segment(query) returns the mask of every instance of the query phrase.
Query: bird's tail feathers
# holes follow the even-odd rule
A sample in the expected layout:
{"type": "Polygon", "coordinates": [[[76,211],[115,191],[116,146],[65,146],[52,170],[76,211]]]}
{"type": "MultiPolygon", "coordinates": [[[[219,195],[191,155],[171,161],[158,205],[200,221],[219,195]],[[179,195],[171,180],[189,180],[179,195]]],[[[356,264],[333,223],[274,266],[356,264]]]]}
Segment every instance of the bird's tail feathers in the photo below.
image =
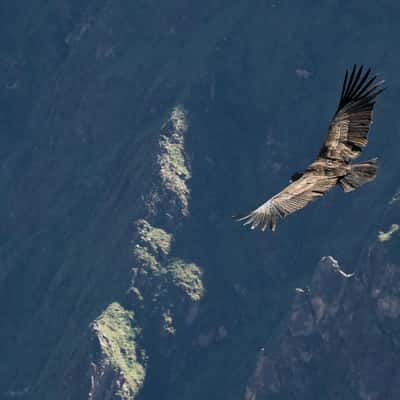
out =
{"type": "Polygon", "coordinates": [[[339,183],[342,188],[344,192],[348,192],[352,191],[369,182],[375,179],[377,171],[377,158],[376,158],[360,163],[351,165],[351,169],[350,173],[341,179],[339,183]]]}

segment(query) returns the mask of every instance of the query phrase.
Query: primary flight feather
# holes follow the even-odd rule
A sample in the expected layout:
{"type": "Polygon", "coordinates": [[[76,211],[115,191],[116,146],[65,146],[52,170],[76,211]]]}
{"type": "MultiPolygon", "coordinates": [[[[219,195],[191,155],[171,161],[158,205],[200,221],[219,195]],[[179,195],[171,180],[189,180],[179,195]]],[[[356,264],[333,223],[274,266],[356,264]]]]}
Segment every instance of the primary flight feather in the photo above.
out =
{"type": "Polygon", "coordinates": [[[303,208],[308,204],[321,197],[334,186],[339,185],[346,192],[351,191],[376,178],[376,158],[368,161],[356,164],[349,163],[359,155],[368,142],[368,131],[372,121],[372,114],[376,96],[384,90],[382,86],[384,81],[377,81],[377,75],[370,77],[371,69],[364,72],[362,66],[358,69],[355,65],[350,74],[346,71],[338,108],[329,126],[328,134],[316,160],[302,173],[297,173],[292,176],[291,183],[284,189],[249,214],[237,219],[254,229],[259,225],[263,231],[268,227],[275,232],[278,219],[283,218],[292,213],[303,208]]]}

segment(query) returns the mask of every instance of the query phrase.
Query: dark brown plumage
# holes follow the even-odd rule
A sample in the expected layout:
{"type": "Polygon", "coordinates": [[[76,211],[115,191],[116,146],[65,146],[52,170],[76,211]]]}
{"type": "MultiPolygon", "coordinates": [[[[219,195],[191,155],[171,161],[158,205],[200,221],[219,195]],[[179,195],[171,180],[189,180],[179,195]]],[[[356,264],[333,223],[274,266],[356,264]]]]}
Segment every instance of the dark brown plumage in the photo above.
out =
{"type": "Polygon", "coordinates": [[[283,218],[292,213],[303,208],[311,202],[321,197],[338,183],[345,192],[349,192],[374,179],[376,175],[376,159],[357,164],[349,164],[352,160],[359,156],[362,150],[368,143],[368,131],[372,121],[372,114],[376,96],[384,90],[382,86],[384,81],[376,82],[377,76],[370,77],[370,68],[363,74],[363,67],[358,68],[354,66],[350,74],[346,72],[338,108],[329,126],[328,134],[316,160],[301,174],[297,173],[293,175],[291,183],[287,187],[249,214],[237,219],[253,229],[260,225],[263,232],[268,225],[271,230],[275,231],[278,219],[283,218]]]}

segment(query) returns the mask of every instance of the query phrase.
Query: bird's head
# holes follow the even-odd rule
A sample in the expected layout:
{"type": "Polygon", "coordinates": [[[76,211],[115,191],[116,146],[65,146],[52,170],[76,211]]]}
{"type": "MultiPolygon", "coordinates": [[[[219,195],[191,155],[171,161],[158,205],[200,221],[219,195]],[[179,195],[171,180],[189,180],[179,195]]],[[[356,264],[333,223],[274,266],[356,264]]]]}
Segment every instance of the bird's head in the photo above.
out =
{"type": "Polygon", "coordinates": [[[297,180],[302,177],[303,173],[297,172],[295,173],[294,173],[291,177],[289,182],[291,183],[297,180]]]}

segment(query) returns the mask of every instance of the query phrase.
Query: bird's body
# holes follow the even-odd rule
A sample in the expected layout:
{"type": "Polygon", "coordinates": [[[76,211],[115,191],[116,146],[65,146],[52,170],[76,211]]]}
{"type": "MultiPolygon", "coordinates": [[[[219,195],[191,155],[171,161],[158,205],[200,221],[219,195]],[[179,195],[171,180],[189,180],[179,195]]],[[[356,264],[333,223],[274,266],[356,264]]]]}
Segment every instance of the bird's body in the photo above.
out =
{"type": "Polygon", "coordinates": [[[335,160],[336,159],[317,158],[313,163],[309,165],[305,172],[312,173],[319,176],[330,176],[339,178],[346,175],[349,171],[349,166],[341,161],[335,160]]]}
{"type": "Polygon", "coordinates": [[[268,225],[273,232],[276,228],[277,220],[286,216],[304,207],[311,202],[321,197],[329,190],[338,185],[346,192],[352,191],[375,178],[376,174],[376,159],[352,165],[351,161],[360,155],[362,148],[366,146],[368,130],[372,122],[372,111],[376,96],[384,90],[381,86],[383,81],[375,83],[376,76],[369,79],[370,69],[362,75],[363,67],[357,69],[355,65],[350,76],[346,73],[338,108],[330,124],[327,137],[315,161],[311,163],[303,173],[297,173],[292,176],[291,182],[287,187],[249,214],[238,220],[245,221],[244,225],[249,224],[254,230],[259,224],[264,231],[268,225]]]}

